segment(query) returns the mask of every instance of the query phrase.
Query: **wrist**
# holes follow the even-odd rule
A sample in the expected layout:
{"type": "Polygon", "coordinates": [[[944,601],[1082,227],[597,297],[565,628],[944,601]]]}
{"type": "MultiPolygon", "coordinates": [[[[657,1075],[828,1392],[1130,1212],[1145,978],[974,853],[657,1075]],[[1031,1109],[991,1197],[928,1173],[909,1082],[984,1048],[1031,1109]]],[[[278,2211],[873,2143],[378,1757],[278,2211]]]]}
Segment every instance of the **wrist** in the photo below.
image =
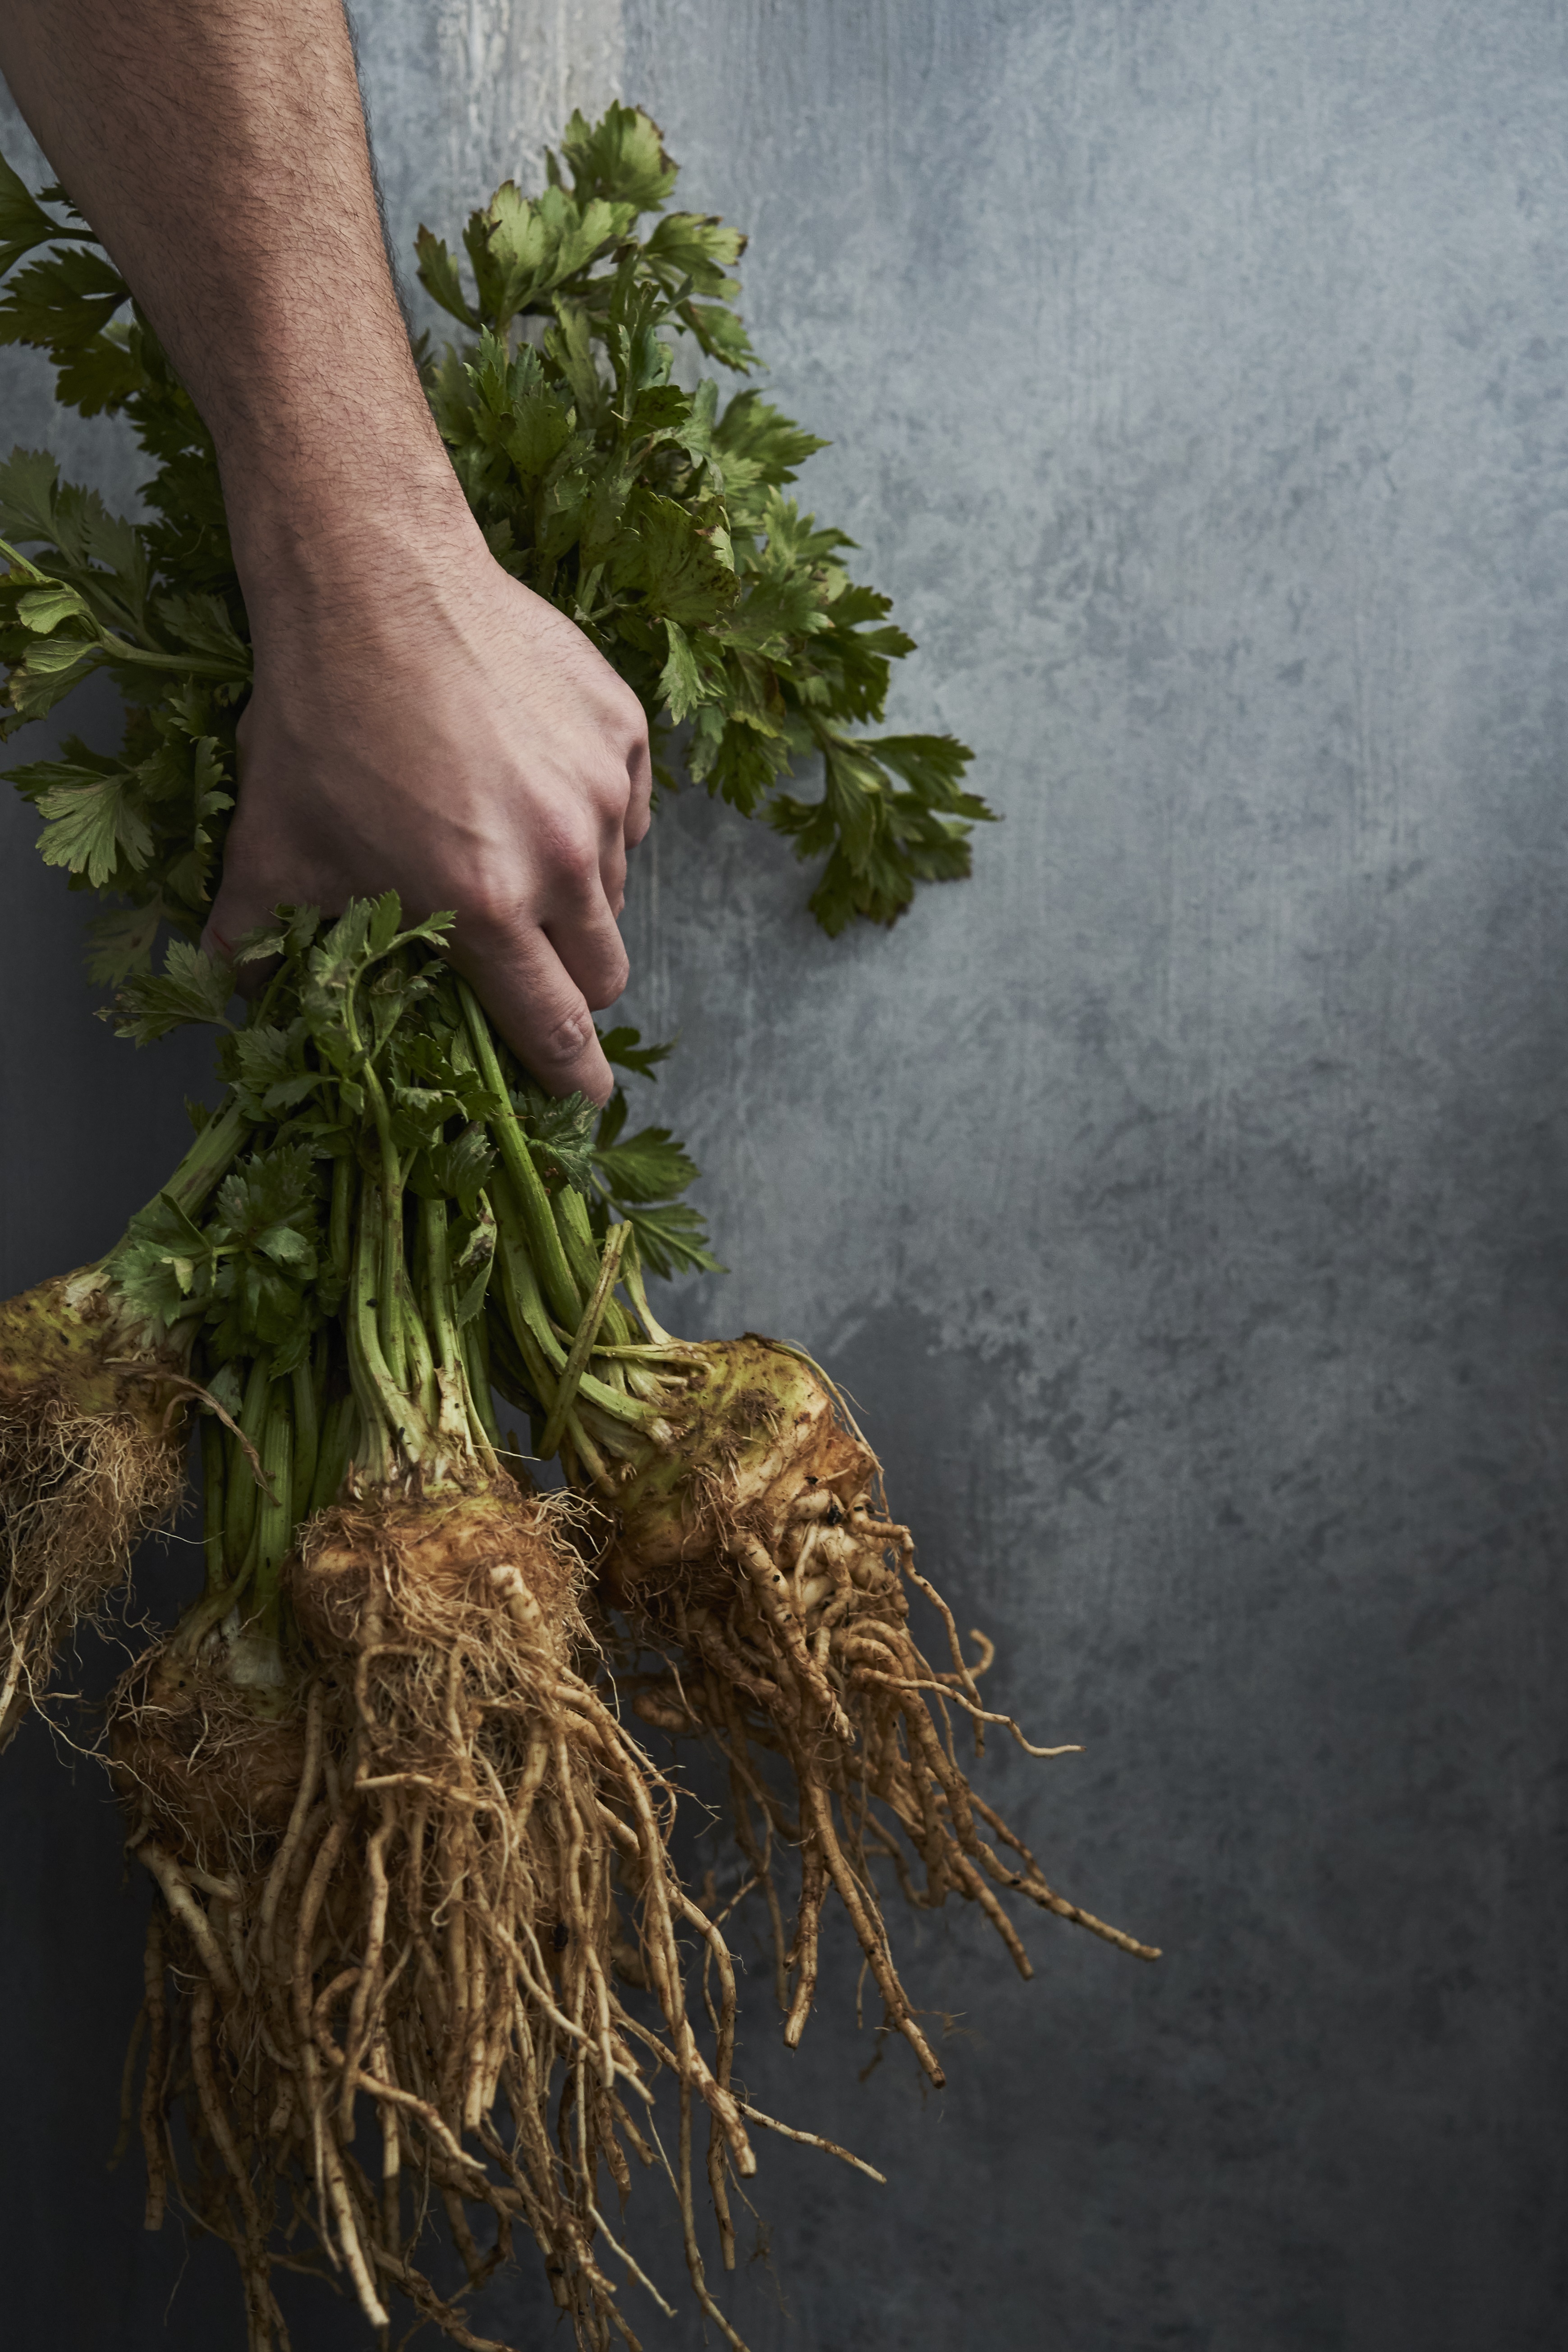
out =
{"type": "Polygon", "coordinates": [[[236,565],[254,625],[275,611],[314,610],[358,584],[382,589],[406,567],[446,569],[485,551],[423,393],[399,316],[386,319],[374,316],[345,340],[341,320],[317,320],[301,341],[300,320],[281,321],[238,372],[214,404],[212,420],[236,565]]]}
{"type": "Polygon", "coordinates": [[[387,471],[353,481],[338,472],[313,483],[306,472],[291,479],[285,498],[265,490],[227,497],[236,564],[258,651],[271,639],[310,633],[360,632],[371,615],[384,619],[451,594],[492,560],[444,457],[438,455],[439,473],[387,471]]]}

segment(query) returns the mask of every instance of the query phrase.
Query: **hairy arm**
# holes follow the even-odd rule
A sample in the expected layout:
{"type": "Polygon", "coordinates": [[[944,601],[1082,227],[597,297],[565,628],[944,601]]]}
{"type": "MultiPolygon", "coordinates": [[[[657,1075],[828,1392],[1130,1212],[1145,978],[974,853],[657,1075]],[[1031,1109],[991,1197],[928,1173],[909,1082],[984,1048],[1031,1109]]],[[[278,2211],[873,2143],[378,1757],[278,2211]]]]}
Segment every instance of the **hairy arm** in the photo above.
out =
{"type": "Polygon", "coordinates": [[[590,1018],[625,987],[627,968],[617,929],[627,849],[647,829],[650,763],[641,706],[579,630],[494,564],[470,517],[424,403],[382,247],[359,92],[340,0],[8,0],[0,14],[0,67],[40,145],[146,310],[214,436],[255,647],[256,688],[242,722],[240,792],[208,936],[225,946],[286,898],[336,910],[349,896],[396,887],[411,910],[457,909],[453,953],[504,1034],[548,1088],[605,1097],[611,1082],[590,1018]]]}

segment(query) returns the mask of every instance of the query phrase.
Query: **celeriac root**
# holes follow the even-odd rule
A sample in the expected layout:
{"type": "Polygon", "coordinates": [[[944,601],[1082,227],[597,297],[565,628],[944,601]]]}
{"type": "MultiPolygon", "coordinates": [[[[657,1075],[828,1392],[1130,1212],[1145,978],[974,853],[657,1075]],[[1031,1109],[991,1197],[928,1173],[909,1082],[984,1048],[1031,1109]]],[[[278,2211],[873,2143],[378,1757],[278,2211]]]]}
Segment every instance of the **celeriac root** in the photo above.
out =
{"type": "Polygon", "coordinates": [[[633,1700],[642,1718],[670,1731],[711,1734],[728,1764],[735,1836],[773,1917],[786,2042],[798,2045],[816,1989],[820,1917],[830,1892],[843,1903],[883,2002],[886,2027],[903,2035],[934,2084],[944,2075],[896,1970],[870,1861],[885,1856],[912,1904],[935,1908],[952,1892],[979,1904],[1026,1978],[1032,1966],[996,1890],[1020,1895],[1141,1958],[1158,1955],[1057,1895],[1023,1843],[972,1790],[958,1760],[953,1717],[970,1722],[980,1755],[986,1724],[1001,1725],[1033,1756],[1067,1752],[1033,1748],[1012,1719],[982,1705],[978,1677],[991,1663],[990,1644],[970,1664],[945,1601],[915,1567],[911,1534],[885,1515],[879,1463],[830,1387],[795,1352],[752,1338],[689,1354],[717,1362],[708,1382],[713,1402],[688,1422],[683,1442],[619,1498],[621,1528],[603,1564],[609,1592],[626,1609],[638,1641],[671,1658],[671,1669],[633,1700]],[[920,1651],[909,1624],[910,1590],[929,1600],[944,1624],[951,1663],[937,1670],[920,1651]],[[794,1930],[786,1948],[774,1875],[779,1845],[800,1851],[800,1887],[794,1930]],[[781,1799],[763,1759],[780,1756],[794,1782],[794,1806],[781,1799]]]}
{"type": "Polygon", "coordinates": [[[172,2103],[182,2100],[195,2164],[186,2195],[195,2217],[233,2246],[245,2275],[251,2352],[286,2343],[269,2278],[278,2260],[344,2273],[368,2321],[385,2327],[394,2286],[459,2346],[489,2346],[435,2284],[416,2250],[427,2217],[439,2211],[472,2288],[509,2256],[520,2223],[539,2242],[554,2296],[584,2347],[636,2342],[607,2266],[613,2258],[647,2284],[603,2218],[599,2168],[626,2193],[631,2163],[663,2164],[676,2183],[693,2288],[706,2313],[738,2345],[708,2290],[696,2242],[689,2146],[694,2103],[710,2116],[710,2179],[724,2232],[726,2173],[755,2170],[744,2119],[731,2084],[734,1974],[721,1935],[680,1890],[668,1858],[668,1790],[576,1668],[579,1561],[562,1536],[570,1503],[493,1486],[479,1494],[345,1503],[310,1523],[289,1571],[294,1613],[318,1664],[289,1721],[299,1748],[286,1819],[274,1800],[235,1837],[237,1786],[226,1771],[212,1802],[182,1801],[170,1769],[142,1767],[135,1848],[159,1885],[149,1946],[142,2116],[153,2206],[173,2169],[172,2103]],[[679,1931],[701,1938],[719,1982],[717,2045],[710,2063],[686,2014],[679,1931]],[[681,2113],[679,2156],[666,2162],[651,2117],[650,2069],[674,2074],[681,2113]],[[651,2024],[623,2001],[616,1968],[652,1991],[651,2024]],[[280,2194],[311,2253],[279,2246],[275,2221],[280,2194]]]}
{"type": "Polygon", "coordinates": [[[109,1743],[114,1779],[130,1822],[129,1846],[155,1882],[144,1954],[143,1993],[125,2074],[121,2139],[139,2127],[146,2167],[146,2227],[161,2227],[172,2188],[198,2224],[232,2243],[240,2257],[251,2346],[288,2345],[287,2333],[271,2288],[268,2247],[280,2188],[289,2189],[291,2140],[273,2136],[272,2122],[289,2097],[292,2062],[268,2033],[268,2001],[257,1944],[264,1895],[283,1845],[320,1724],[298,1687],[254,1689],[235,1681],[235,1652],[243,1648],[215,1628],[192,1649],[179,1633],[134,1663],[109,1704],[109,1743]],[[174,2119],[183,2107],[189,2159],[182,2166],[174,2119]]]}
{"type": "Polygon", "coordinates": [[[134,1353],[99,1268],[42,1285],[0,1306],[0,1749],[6,1745],[27,1713],[42,1703],[57,1656],[127,1573],[135,1542],[171,1513],[184,1486],[181,1398],[187,1384],[158,1354],[134,1353]]]}

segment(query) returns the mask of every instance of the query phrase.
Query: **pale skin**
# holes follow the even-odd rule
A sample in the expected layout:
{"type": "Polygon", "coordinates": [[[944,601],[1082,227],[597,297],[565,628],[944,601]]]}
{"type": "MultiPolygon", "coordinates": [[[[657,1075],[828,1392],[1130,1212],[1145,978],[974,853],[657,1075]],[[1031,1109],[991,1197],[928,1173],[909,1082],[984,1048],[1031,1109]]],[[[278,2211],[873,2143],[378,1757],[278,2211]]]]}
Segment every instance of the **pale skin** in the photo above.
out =
{"type": "Polygon", "coordinates": [[[149,315],[215,438],[255,651],[255,688],[242,722],[239,796],[205,944],[221,953],[282,900],[338,911],[349,898],[397,889],[409,911],[456,910],[452,955],[509,1042],[549,1090],[606,1098],[612,1081],[591,1020],[625,988],[628,967],[618,930],[628,850],[647,831],[650,775],[646,724],[639,702],[575,625],[506,574],[489,557],[447,461],[416,378],[382,246],[359,93],[340,0],[6,0],[0,11],[0,68],[35,136],[149,315]]]}

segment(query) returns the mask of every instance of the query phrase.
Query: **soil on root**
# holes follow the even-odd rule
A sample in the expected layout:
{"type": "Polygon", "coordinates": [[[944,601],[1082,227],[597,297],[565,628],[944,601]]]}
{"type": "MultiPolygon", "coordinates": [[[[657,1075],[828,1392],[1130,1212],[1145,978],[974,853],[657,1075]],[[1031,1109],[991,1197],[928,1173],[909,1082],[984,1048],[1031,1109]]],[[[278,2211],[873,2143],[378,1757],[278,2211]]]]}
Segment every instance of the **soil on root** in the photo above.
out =
{"type": "Polygon", "coordinates": [[[169,1351],[136,1353],[98,1271],[90,1268],[0,1304],[0,1749],[6,1745],[27,1713],[43,1703],[57,1656],[127,1573],[136,1541],[172,1513],[184,1486],[181,1402],[186,1388],[169,1351]]]}
{"type": "Polygon", "coordinates": [[[286,2127],[296,2061],[268,2031],[274,2008],[265,1958],[266,1907],[310,1762],[308,1704],[299,1685],[256,1690],[235,1681],[230,1640],[215,1628],[194,1649],[179,1633],[153,1647],[121,1677],[107,1710],[110,1769],[128,1821],[128,1847],[154,1882],[143,1960],[143,1996],[127,2057],[122,2093],[121,2145],[138,2130],[146,2168],[146,2227],[159,2229],[173,2195],[197,2226],[230,2242],[240,2260],[251,2346],[286,2346],[289,2338],[270,2284],[279,2193],[289,2217],[300,2205],[286,2127]]]}
{"type": "Polygon", "coordinates": [[[728,1764],[733,1828],[753,1885],[767,1900],[774,1937],[776,1988],[790,2046],[799,2043],[816,1989],[819,1919],[830,1892],[843,1902],[883,2002],[885,2029],[901,2033],[935,2084],[944,2076],[895,1967],[872,1862],[884,1857],[912,1905],[937,1908],[953,1893],[980,1906],[1026,1978],[1032,1967],[997,1891],[1018,1895],[1145,1959],[1155,1953],[1057,1894],[1021,1840],[969,1785],[954,1731],[967,1722],[979,1758],[987,1725],[1001,1726],[1032,1755],[1065,1752],[1032,1748],[1013,1720],[984,1706],[978,1684],[994,1654],[981,1635],[976,1658],[966,1659],[949,1605],[916,1568],[911,1533],[887,1516],[879,1465],[831,1386],[798,1353],[749,1335],[731,1348],[693,1350],[710,1362],[679,1445],[627,1484],[601,1573],[641,1644],[666,1654],[673,1670],[643,1685],[633,1703],[642,1718],[671,1732],[710,1735],[728,1764]],[[930,1601],[945,1631],[948,1663],[935,1668],[919,1648],[909,1621],[913,1592],[930,1601]],[[777,1883],[780,1848],[800,1853],[794,1930],[786,1937],[777,1883]],[[769,1759],[786,1765],[790,1794],[782,1797],[769,1759]]]}
{"type": "MultiPolygon", "coordinates": [[[[142,1761],[139,1853],[158,1882],[148,1948],[142,2118],[155,2204],[173,2171],[170,2109],[183,2103],[193,2157],[184,2194],[203,2224],[231,2243],[244,2273],[251,2352],[284,2342],[270,2282],[276,2262],[346,2273],[366,2319],[384,2327],[393,2287],[459,2346],[488,2344],[434,2284],[419,2243],[434,2217],[477,2285],[531,2233],[579,2344],[598,2352],[627,2326],[618,2308],[622,2256],[600,2205],[601,2166],[624,2197],[636,2162],[671,2173],[698,2298],[734,2344],[705,2284],[695,2236],[690,2129],[697,2107],[710,2114],[709,2180],[722,2214],[727,2171],[755,2168],[729,2075],[733,2042],[733,1972],[721,1937],[679,1886],[667,1858],[669,1792],[575,1665],[580,1564],[563,1534],[571,1503],[495,1487],[478,1495],[350,1503],[314,1520],[288,1572],[293,1612],[316,1653],[299,1717],[299,1762],[286,1822],[274,1802],[247,1828],[248,1869],[214,1870],[207,1817],[233,1801],[222,1740],[142,1761]],[[716,1976],[717,2036],[705,2057],[688,2018],[678,1928],[695,1934],[716,1976]],[[648,2115],[654,2079],[671,2074],[682,2111],[678,2158],[666,2165],[648,2115]],[[651,2005],[623,1999],[618,1964],[652,1989],[651,2005]]],[[[174,1725],[188,1723],[187,1696],[151,1678],[174,1725]]]]}
{"type": "Polygon", "coordinates": [[[215,1630],[192,1653],[177,1636],[148,1652],[121,1678],[110,1702],[108,1743],[113,1782],[132,1826],[131,1843],[150,1836],[180,1861],[211,1875],[249,1877],[288,1826],[304,1763],[304,1711],[298,1688],[259,1689],[237,1685],[230,1669],[228,1643],[215,1630]]]}

